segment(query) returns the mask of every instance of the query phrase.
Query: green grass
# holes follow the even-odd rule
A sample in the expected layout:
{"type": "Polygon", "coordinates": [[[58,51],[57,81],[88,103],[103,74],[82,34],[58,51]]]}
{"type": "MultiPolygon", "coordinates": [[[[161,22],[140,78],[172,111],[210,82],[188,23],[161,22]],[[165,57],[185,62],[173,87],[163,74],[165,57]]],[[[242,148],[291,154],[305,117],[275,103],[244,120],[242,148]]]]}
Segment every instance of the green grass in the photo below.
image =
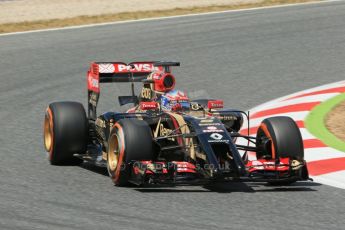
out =
{"type": "Polygon", "coordinates": [[[327,145],[335,149],[345,152],[345,142],[339,139],[329,131],[326,127],[325,122],[326,116],[334,107],[340,103],[345,100],[345,93],[343,93],[326,101],[322,103],[317,106],[310,112],[305,121],[305,125],[308,130],[315,136],[327,145]]]}

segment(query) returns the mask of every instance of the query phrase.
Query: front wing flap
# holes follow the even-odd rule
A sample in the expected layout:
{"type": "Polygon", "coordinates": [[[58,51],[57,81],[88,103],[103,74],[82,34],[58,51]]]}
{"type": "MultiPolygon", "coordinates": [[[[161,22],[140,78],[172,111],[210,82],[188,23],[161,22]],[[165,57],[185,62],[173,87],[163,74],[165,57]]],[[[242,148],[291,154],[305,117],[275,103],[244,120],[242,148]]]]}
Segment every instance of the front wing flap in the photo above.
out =
{"type": "Polygon", "coordinates": [[[222,178],[206,178],[201,172],[199,166],[189,162],[181,161],[175,161],[169,162],[159,161],[155,162],[151,161],[132,161],[129,165],[131,172],[130,182],[137,185],[148,184],[196,184],[214,181],[246,181],[269,182],[282,181],[294,179],[296,180],[305,180],[309,179],[306,163],[305,161],[301,162],[302,161],[291,160],[288,158],[280,158],[278,163],[274,160],[267,160],[263,159],[251,161],[248,161],[246,165],[247,174],[245,177],[235,178],[224,177],[222,178]]]}

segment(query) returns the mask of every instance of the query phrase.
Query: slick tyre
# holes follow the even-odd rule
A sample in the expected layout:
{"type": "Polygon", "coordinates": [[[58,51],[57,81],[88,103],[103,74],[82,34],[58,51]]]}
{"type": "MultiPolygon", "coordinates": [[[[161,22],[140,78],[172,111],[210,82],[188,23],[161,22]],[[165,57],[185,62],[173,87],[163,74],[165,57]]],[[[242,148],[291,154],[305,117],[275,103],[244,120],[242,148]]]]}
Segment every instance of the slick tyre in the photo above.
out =
{"type": "Polygon", "coordinates": [[[256,141],[256,145],[258,149],[257,156],[258,159],[266,158],[267,159],[276,159],[280,157],[289,157],[289,158],[302,161],[304,158],[304,150],[302,137],[299,129],[297,125],[291,117],[280,116],[278,117],[273,117],[263,120],[259,127],[257,131],[256,141]]]}
{"type": "MultiPolygon", "coordinates": [[[[257,132],[256,142],[258,150],[257,154],[257,158],[260,159],[264,158],[267,159],[276,159],[282,157],[288,157],[292,160],[304,161],[304,150],[302,137],[299,129],[294,120],[289,117],[279,116],[281,117],[273,117],[263,120],[257,132]]],[[[288,178],[281,181],[272,181],[267,184],[277,186],[282,186],[291,184],[297,181],[296,178],[288,178]]]]}
{"type": "Polygon", "coordinates": [[[44,121],[44,146],[49,155],[49,160],[52,165],[62,165],[77,164],[83,161],[72,156],[76,153],[82,154],[86,152],[88,132],[88,123],[85,111],[83,105],[77,102],[54,102],[49,105],[46,111],[44,121]]]}
{"type": "Polygon", "coordinates": [[[121,119],[114,125],[110,133],[108,141],[107,156],[107,167],[109,175],[116,186],[125,186],[130,185],[128,181],[130,177],[131,173],[131,168],[129,165],[130,162],[136,161],[149,160],[153,160],[154,152],[153,142],[151,130],[149,126],[146,122],[142,120],[132,119],[121,119]]]}

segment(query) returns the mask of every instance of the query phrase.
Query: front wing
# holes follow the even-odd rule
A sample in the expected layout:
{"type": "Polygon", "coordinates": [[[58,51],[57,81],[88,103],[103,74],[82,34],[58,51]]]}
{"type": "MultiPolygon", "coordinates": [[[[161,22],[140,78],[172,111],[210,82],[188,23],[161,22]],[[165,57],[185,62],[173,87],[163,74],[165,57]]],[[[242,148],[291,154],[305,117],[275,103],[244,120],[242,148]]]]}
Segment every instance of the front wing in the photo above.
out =
{"type": "Polygon", "coordinates": [[[307,163],[293,160],[292,162],[289,158],[280,158],[279,163],[275,160],[265,160],[265,159],[250,161],[247,162],[246,167],[247,174],[243,177],[234,178],[219,174],[215,175],[208,174],[206,169],[190,162],[180,161],[165,162],[161,161],[154,162],[152,161],[133,161],[126,167],[130,167],[131,173],[130,182],[137,185],[148,184],[201,184],[213,182],[236,181],[273,182],[281,182],[294,180],[296,181],[309,179],[306,164],[307,163]]]}

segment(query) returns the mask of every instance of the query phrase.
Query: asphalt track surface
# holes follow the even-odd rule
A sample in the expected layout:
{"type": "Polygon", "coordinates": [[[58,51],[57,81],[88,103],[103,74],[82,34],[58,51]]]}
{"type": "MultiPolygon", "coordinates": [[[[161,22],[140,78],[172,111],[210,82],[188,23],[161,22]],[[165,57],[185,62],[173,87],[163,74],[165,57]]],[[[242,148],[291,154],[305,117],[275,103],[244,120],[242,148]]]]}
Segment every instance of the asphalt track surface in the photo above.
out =
{"type": "MultiPolygon", "coordinates": [[[[345,2],[331,3],[189,17],[88,28],[45,32],[0,37],[0,118],[1,122],[0,153],[0,229],[218,229],[345,229],[345,191],[316,183],[298,183],[290,187],[269,187],[263,184],[239,183],[202,187],[198,186],[138,188],[115,188],[104,171],[86,165],[58,167],[49,165],[42,145],[42,125],[45,108],[49,102],[57,100],[77,100],[86,104],[85,75],[89,62],[96,60],[180,60],[183,67],[175,71],[178,81],[178,87],[190,91],[193,97],[206,96],[223,98],[227,106],[246,109],[274,98],[319,85],[344,79],[345,67],[345,2]]],[[[101,99],[102,109],[118,109],[115,95],[128,93],[129,85],[107,85],[101,99]]]]}

